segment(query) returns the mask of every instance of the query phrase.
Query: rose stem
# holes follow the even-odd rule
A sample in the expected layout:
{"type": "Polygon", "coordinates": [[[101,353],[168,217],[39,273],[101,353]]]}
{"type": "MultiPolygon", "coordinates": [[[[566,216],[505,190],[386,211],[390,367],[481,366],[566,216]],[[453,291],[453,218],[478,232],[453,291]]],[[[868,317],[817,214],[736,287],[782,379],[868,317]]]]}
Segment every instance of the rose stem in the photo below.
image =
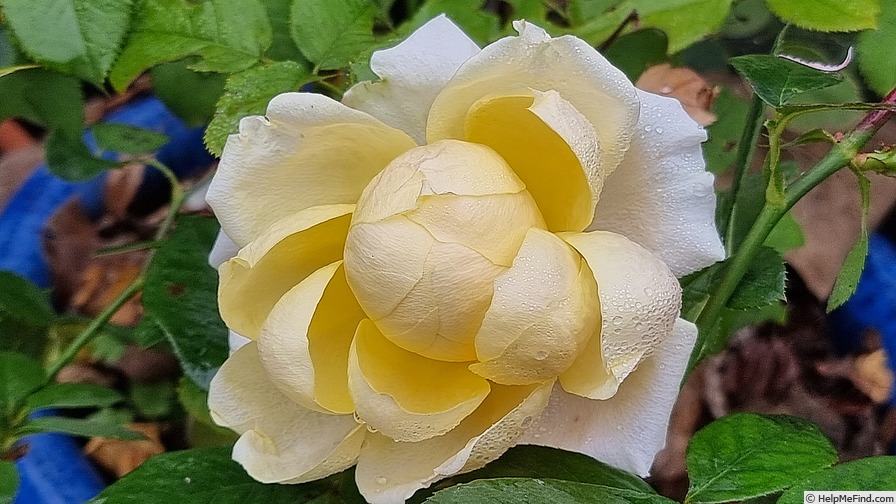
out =
{"type": "MultiPolygon", "coordinates": [[[[700,331],[688,367],[689,372],[709,353],[710,346],[721,346],[721,342],[708,339],[722,311],[771,231],[787,211],[813,188],[844,166],[848,165],[870,139],[894,114],[894,109],[889,108],[870,111],[854,129],[835,144],[825,157],[788,187],[782,204],[774,204],[767,201],[740,247],[731,257],[717,288],[710,297],[696,321],[700,331]]],[[[885,105],[896,105],[896,89],[893,89],[881,103],[885,105]]]]}
{"type": "MultiPolygon", "coordinates": [[[[71,362],[82,349],[94,339],[109,320],[134,296],[144,287],[146,272],[157,249],[155,248],[150,250],[139,274],[110,305],[91,321],[85,329],[63,350],[59,356],[49,367],[47,383],[51,382],[59,372],[63,368],[71,362]]],[[[173,224],[179,211],[187,196],[173,171],[167,166],[155,159],[151,159],[146,163],[161,172],[168,180],[171,186],[171,202],[166,216],[155,235],[154,242],[164,238],[173,224]]]]}

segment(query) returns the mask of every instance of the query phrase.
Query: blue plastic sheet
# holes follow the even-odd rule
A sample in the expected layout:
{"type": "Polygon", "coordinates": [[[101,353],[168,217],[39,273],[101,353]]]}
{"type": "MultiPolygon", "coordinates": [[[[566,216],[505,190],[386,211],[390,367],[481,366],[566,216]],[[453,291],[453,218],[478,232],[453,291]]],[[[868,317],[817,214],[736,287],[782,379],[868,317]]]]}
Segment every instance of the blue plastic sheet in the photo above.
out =
{"type": "MultiPolygon", "coordinates": [[[[11,271],[45,288],[50,286],[50,276],[47,262],[42,250],[43,233],[48,219],[67,200],[76,196],[91,218],[95,219],[103,214],[103,191],[106,175],[102,174],[83,182],[70,182],[54,176],[45,165],[41,165],[25,182],[0,212],[0,270],[11,271]]],[[[103,478],[82,454],[79,444],[73,438],[60,434],[36,434],[22,440],[28,445],[27,454],[15,462],[22,478],[14,504],[80,504],[96,496],[105,485],[103,478]]],[[[171,141],[156,154],[156,158],[182,177],[189,176],[208,167],[213,160],[204,147],[202,140],[203,128],[188,128],[155,97],[145,97],[130,102],[107,116],[104,120],[153,130],[167,135],[171,141]]],[[[167,180],[157,171],[149,168],[138,192],[136,200],[152,200],[158,203],[164,202],[169,190],[167,180]]],[[[88,130],[84,141],[92,148],[95,144],[88,130]]],[[[109,153],[106,157],[114,160],[115,154],[109,153]]]]}

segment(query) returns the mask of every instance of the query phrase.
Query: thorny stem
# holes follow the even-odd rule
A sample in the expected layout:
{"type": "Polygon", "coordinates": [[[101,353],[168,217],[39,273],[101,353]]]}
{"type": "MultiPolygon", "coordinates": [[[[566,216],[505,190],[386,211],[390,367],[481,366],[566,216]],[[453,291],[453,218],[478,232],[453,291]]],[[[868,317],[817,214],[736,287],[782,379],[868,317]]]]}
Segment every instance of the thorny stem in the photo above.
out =
{"type": "Polygon", "coordinates": [[[48,371],[49,378],[52,379],[59,371],[73,360],[79,351],[91,341],[122,306],[130,300],[142,287],[144,283],[144,276],[140,275],[105,309],[95,318],[91,321],[88,325],[65,349],[51,366],[48,371]]]}
{"type": "MultiPolygon", "coordinates": [[[[731,257],[717,288],[707,301],[702,311],[696,319],[696,323],[700,330],[688,367],[689,372],[707,355],[710,349],[719,342],[709,340],[725,306],[771,231],[787,211],[813,188],[843,167],[848,165],[870,139],[895,113],[892,109],[872,111],[849,133],[833,146],[826,156],[787,188],[781,203],[767,201],[743,242],[738,249],[731,257]]],[[[884,98],[882,103],[888,105],[896,104],[896,88],[884,98]]],[[[770,135],[779,135],[781,131],[771,131],[770,135]]]]}
{"type": "Polygon", "coordinates": [[[737,195],[749,172],[759,136],[762,128],[765,109],[765,103],[754,93],[745,128],[739,142],[734,165],[734,173],[731,187],[729,192],[730,196],[726,201],[722,214],[722,222],[725,227],[722,232],[725,236],[726,254],[732,254],[734,225],[736,210],[735,204],[737,195]]]}
{"type": "MultiPolygon", "coordinates": [[[[151,249],[139,274],[112,303],[90,322],[86,328],[67,346],[48,369],[48,382],[52,381],[62,368],[69,364],[84,347],[91,342],[110,319],[133,297],[141,290],[145,283],[146,272],[157,249],[151,249]]],[[[168,180],[171,186],[171,201],[168,212],[156,233],[153,241],[156,242],[165,237],[173,224],[181,207],[187,196],[173,171],[167,166],[155,159],[151,159],[147,163],[161,172],[168,180]]]]}

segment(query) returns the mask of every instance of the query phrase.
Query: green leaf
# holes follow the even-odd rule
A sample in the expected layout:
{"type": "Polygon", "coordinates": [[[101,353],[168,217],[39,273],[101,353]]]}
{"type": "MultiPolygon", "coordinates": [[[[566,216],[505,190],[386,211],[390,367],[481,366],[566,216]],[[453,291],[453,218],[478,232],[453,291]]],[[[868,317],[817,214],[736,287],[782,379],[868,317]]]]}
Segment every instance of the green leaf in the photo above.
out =
{"type": "Polygon", "coordinates": [[[43,385],[47,378],[45,371],[37,361],[14,352],[0,352],[0,412],[6,411],[43,385]]]}
{"type": "Polygon", "coordinates": [[[190,380],[182,377],[177,386],[177,396],[180,403],[194,421],[189,426],[187,435],[191,447],[230,446],[236,441],[239,435],[232,430],[216,425],[211,417],[208,406],[208,393],[190,380]]]}
{"type": "Polygon", "coordinates": [[[164,330],[150,317],[143,317],[138,324],[134,332],[134,341],[143,348],[149,348],[163,341],[166,339],[164,330]]]}
{"type": "Polygon", "coordinates": [[[620,4],[626,3],[626,0],[568,0],[568,15],[572,26],[577,26],[590,20],[606,15],[608,11],[618,8],[620,4]]]}
{"type": "Polygon", "coordinates": [[[49,326],[55,317],[55,312],[50,303],[48,295],[26,279],[7,271],[0,271],[0,318],[12,318],[36,326],[49,326]]]}
{"type": "Polygon", "coordinates": [[[743,129],[747,127],[746,121],[750,106],[733,95],[727,88],[723,88],[716,98],[713,107],[713,112],[717,117],[717,121],[707,127],[708,141],[701,144],[708,171],[716,174],[724,172],[732,166],[735,160],[743,129]]]}
{"type": "Polygon", "coordinates": [[[67,180],[76,181],[86,180],[108,169],[118,166],[118,163],[98,158],[92,154],[82,140],[80,136],[72,137],[61,131],[53,131],[46,140],[46,159],[49,169],[55,174],[67,180]]]}
{"type": "Polygon", "coordinates": [[[292,61],[285,61],[266,65],[261,65],[232,75],[227,79],[223,94],[217,103],[215,115],[205,133],[205,142],[211,152],[220,156],[228,135],[236,132],[240,118],[250,115],[264,115],[268,102],[275,96],[286,91],[297,91],[314,78],[306,68],[292,61]]]}
{"type": "Polygon", "coordinates": [[[786,269],[783,259],[779,253],[768,247],[762,246],[748,268],[728,302],[727,307],[736,310],[742,310],[762,307],[785,299],[785,293],[786,269]]]}
{"type": "Polygon", "coordinates": [[[143,71],[155,65],[194,55],[202,57],[193,67],[196,71],[235,72],[249,67],[258,62],[271,43],[271,28],[264,5],[258,0],[245,0],[238,2],[227,0],[206,0],[199,2],[184,0],[153,0],[142,3],[135,15],[134,28],[120,56],[111,70],[109,79],[116,90],[122,90],[143,71]]]}
{"type": "Polygon", "coordinates": [[[790,211],[781,218],[766,239],[764,245],[774,250],[783,255],[789,251],[801,247],[805,242],[805,238],[801,227],[790,211]]]}
{"type": "Polygon", "coordinates": [[[482,46],[495,40],[500,35],[500,20],[496,15],[481,8],[485,2],[478,0],[472,2],[468,0],[429,0],[423,4],[410,21],[401,27],[402,33],[407,33],[421,26],[438,15],[443,13],[463,30],[469,36],[482,46]]]}
{"type": "Polygon", "coordinates": [[[507,0],[513,10],[512,19],[525,19],[531,22],[537,23],[541,25],[547,22],[547,16],[548,8],[543,0],[507,0]]]}
{"type": "Polygon", "coordinates": [[[431,504],[513,504],[524,502],[551,504],[670,504],[674,501],[653,493],[647,493],[592,484],[549,479],[503,478],[480,480],[448,488],[438,492],[424,502],[431,504]]]}
{"type": "Polygon", "coordinates": [[[862,201],[861,232],[860,237],[847,254],[836,279],[827,304],[827,313],[832,311],[847,301],[856,290],[864,267],[869,248],[868,215],[870,204],[870,180],[860,172],[855,172],[857,177],[862,201]]]}
{"type": "Polygon", "coordinates": [[[314,0],[294,0],[290,23],[293,40],[308,60],[315,64],[315,69],[327,70],[346,67],[350,63],[370,45],[374,44],[373,25],[379,7],[371,0],[332,0],[325,2],[314,0]]]}
{"type": "MultiPolygon", "coordinates": [[[[497,460],[476,471],[451,478],[447,484],[463,483],[481,479],[502,478],[546,478],[583,483],[597,484],[607,487],[630,490],[640,493],[655,493],[649,485],[639,477],[612,467],[582,454],[551,448],[527,445],[513,447],[497,460]]],[[[441,483],[438,487],[443,487],[446,483],[441,483]]]]}
{"type": "MultiPolygon", "coordinates": [[[[572,27],[568,32],[595,46],[603,45],[626,21],[635,11],[635,5],[634,0],[624,0],[620,2],[613,2],[606,6],[606,10],[598,10],[601,14],[581,18],[581,22],[573,22],[572,27]]],[[[602,7],[608,2],[593,2],[602,7]]],[[[582,5],[589,5],[586,0],[582,5]]]]}
{"type": "Polygon", "coordinates": [[[125,440],[142,440],[146,437],[121,425],[93,420],[61,417],[54,416],[37,418],[26,423],[19,431],[23,435],[46,432],[58,432],[83,437],[107,437],[125,440]]]}
{"type": "Polygon", "coordinates": [[[657,28],[667,33],[669,40],[669,53],[675,53],[700,40],[718,31],[723,26],[731,6],[732,0],[635,0],[634,2],[639,14],[640,26],[645,27],[657,28]]]}
{"type": "Polygon", "coordinates": [[[90,501],[91,504],[140,504],[162,502],[176,502],[180,504],[244,504],[248,503],[291,504],[310,502],[317,497],[331,497],[320,501],[336,504],[342,502],[331,479],[298,485],[262,484],[252,479],[236,462],[232,461],[230,447],[216,447],[194,449],[167,453],[151,458],[136,469],[101,492],[99,496],[90,501]]]}
{"type": "Polygon", "coordinates": [[[291,35],[290,20],[290,16],[293,0],[265,0],[264,3],[272,28],[272,43],[265,55],[270,58],[279,61],[292,61],[308,66],[308,62],[294,42],[291,35]]]}
{"type": "Polygon", "coordinates": [[[837,459],[836,450],[815,425],[801,419],[780,415],[766,416],[749,413],[737,413],[719,419],[697,432],[692,439],[687,450],[687,467],[691,483],[685,503],[712,503],[736,501],[765,495],[785,489],[816,471],[834,464],[837,459]]]}
{"type": "Polygon", "coordinates": [[[804,28],[812,30],[833,32],[854,31],[877,27],[877,16],[880,10],[880,0],[766,0],[769,7],[776,15],[786,22],[804,28]]]}
{"type": "Polygon", "coordinates": [[[83,129],[84,105],[80,84],[76,78],[39,68],[19,71],[0,78],[0,94],[3,98],[0,102],[0,120],[9,117],[17,117],[41,124],[51,130],[62,130],[74,137],[80,135],[83,129]]]}
{"type": "Polygon", "coordinates": [[[213,375],[228,355],[227,339],[228,330],[220,318],[217,306],[217,273],[207,262],[207,257],[218,231],[219,226],[214,219],[194,216],[183,216],[178,219],[175,229],[155,255],[148,270],[142,299],[146,313],[163,331],[180,361],[186,375],[201,387],[206,388],[213,375]]]}
{"type": "Polygon", "coordinates": [[[658,64],[666,60],[668,41],[667,37],[662,31],[654,29],[645,29],[620,36],[604,51],[604,55],[610,62],[624,73],[634,83],[648,67],[658,64]]]}
{"type": "Polygon", "coordinates": [[[39,68],[39,65],[35,64],[23,64],[25,65],[8,66],[10,67],[0,68],[0,77],[3,77],[19,71],[24,70],[30,69],[39,68]]]}
{"type": "MultiPolygon", "coordinates": [[[[818,110],[795,117],[787,124],[787,130],[800,134],[819,129],[836,132],[846,129],[848,125],[856,124],[863,116],[862,112],[846,108],[852,103],[861,102],[865,92],[859,80],[850,73],[844,73],[842,82],[824,89],[812,90],[795,97],[790,101],[790,105],[796,105],[831,104],[827,110],[818,110]]],[[[820,134],[815,138],[821,138],[820,134]]]]}
{"type": "Polygon", "coordinates": [[[132,0],[3,0],[3,15],[18,40],[23,51],[34,60],[48,67],[83,78],[97,85],[101,85],[118,53],[129,26],[132,8],[132,0]]]}
{"type": "Polygon", "coordinates": [[[727,18],[720,32],[721,38],[732,39],[744,39],[756,36],[777,22],[774,16],[767,7],[764,0],[735,0],[727,18]]]}
{"type": "Polygon", "coordinates": [[[149,130],[123,124],[109,123],[101,123],[92,126],[91,130],[99,148],[104,151],[127,154],[141,154],[153,152],[159,149],[168,142],[168,136],[149,130]]]}
{"type": "Polygon", "coordinates": [[[839,74],[822,71],[807,67],[798,63],[770,55],[749,55],[733,58],[729,61],[737,71],[749,80],[755,92],[763,101],[776,108],[789,103],[795,96],[808,91],[832,86],[840,82],[842,78],[839,74]]]}
{"type": "Polygon", "coordinates": [[[14,462],[6,460],[0,460],[0,504],[11,504],[17,492],[19,483],[19,476],[14,462]]]}
{"type": "Polygon", "coordinates": [[[111,406],[123,400],[121,394],[115,390],[97,385],[84,383],[52,383],[27,397],[26,406],[32,410],[46,408],[101,408],[111,406]]]}
{"type": "Polygon", "coordinates": [[[724,263],[716,263],[679,279],[679,282],[682,288],[682,317],[690,321],[694,321],[699,314],[716,284],[718,276],[724,267],[724,263]]]}
{"type": "Polygon", "coordinates": [[[0,67],[8,67],[29,63],[23,59],[23,58],[13,43],[8,28],[5,24],[0,24],[0,67]]]}
{"type": "Polygon", "coordinates": [[[140,416],[150,419],[158,419],[170,416],[174,410],[176,401],[176,394],[174,381],[162,380],[160,381],[143,383],[137,382],[131,384],[130,391],[130,398],[140,416]]]}
{"type": "Polygon", "coordinates": [[[883,96],[896,86],[896,60],[891,53],[896,45],[896,2],[886,1],[882,5],[878,29],[864,31],[859,35],[856,48],[860,70],[868,85],[877,93],[883,96]]]}
{"type": "Polygon", "coordinates": [[[153,81],[154,92],[165,104],[171,111],[191,126],[200,126],[208,124],[212,120],[215,110],[215,105],[223,92],[226,78],[224,74],[207,72],[198,72],[189,68],[190,63],[197,59],[189,58],[178,62],[161,64],[151,69],[150,73],[153,81]]]}
{"type": "Polygon", "coordinates": [[[803,481],[793,486],[783,494],[777,504],[802,504],[809,501],[804,499],[804,491],[891,491],[896,488],[896,457],[890,456],[864,458],[848,462],[814,473],[803,481]]]}

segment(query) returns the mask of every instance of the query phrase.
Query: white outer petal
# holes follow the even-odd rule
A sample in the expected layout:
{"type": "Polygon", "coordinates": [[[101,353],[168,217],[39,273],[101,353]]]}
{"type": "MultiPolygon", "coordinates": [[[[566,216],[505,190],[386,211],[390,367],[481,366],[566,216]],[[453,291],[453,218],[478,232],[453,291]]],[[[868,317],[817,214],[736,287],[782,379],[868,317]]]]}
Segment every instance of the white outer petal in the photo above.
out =
{"type": "Polygon", "coordinates": [[[229,136],[206,198],[229,237],[240,246],[245,246],[257,238],[272,224],[299,211],[316,206],[334,204],[354,204],[366,184],[395,157],[416,145],[408,135],[363,112],[352,109],[323,95],[311,93],[284,93],[273,98],[268,105],[265,116],[248,116],[240,121],[238,134],[229,136]]]}
{"type": "Polygon", "coordinates": [[[211,250],[209,254],[208,261],[211,266],[216,269],[223,263],[236,256],[240,248],[223,230],[220,230],[211,250]]]}
{"type": "Polygon", "coordinates": [[[386,504],[403,502],[414,494],[418,489],[428,487],[435,482],[446,477],[478,469],[497,458],[516,443],[517,439],[546,406],[551,392],[551,382],[518,389],[530,388],[531,392],[520,397],[518,402],[508,407],[501,400],[495,401],[494,396],[487,399],[482,408],[469,417],[456,428],[441,436],[414,443],[397,442],[379,434],[368,434],[362,447],[355,475],[359,490],[371,504],[386,504]]]}
{"type": "Polygon", "coordinates": [[[559,385],[555,386],[549,404],[534,426],[526,433],[518,444],[530,444],[554,447],[582,453],[621,469],[644,476],[648,474],[656,453],[664,446],[671,411],[677,397],[680,383],[697,334],[696,325],[679,318],[672,333],[657,350],[655,354],[641,363],[621,385],[617,394],[606,401],[592,400],[566,393],[559,385]]]}
{"type": "Polygon", "coordinates": [[[618,165],[628,147],[638,115],[639,105],[634,87],[621,71],[614,67],[592,47],[582,40],[570,35],[552,38],[540,27],[524,21],[517,21],[512,24],[520,35],[502,38],[486,47],[462,65],[433,103],[427,125],[427,138],[430,142],[447,138],[465,138],[464,127],[466,114],[474,103],[484,97],[497,92],[503,93],[526,88],[542,91],[556,91],[596,128],[601,145],[601,167],[606,174],[612,172],[618,165]]]}
{"type": "Polygon", "coordinates": [[[365,431],[363,425],[357,423],[351,415],[332,415],[309,410],[289,400],[270,380],[262,367],[255,343],[249,343],[230,356],[210,383],[208,404],[214,421],[241,434],[233,449],[233,457],[256,480],[267,483],[281,482],[296,483],[318,479],[342,470],[352,465],[358,455],[365,431]]]}
{"type": "Polygon", "coordinates": [[[596,209],[595,218],[587,230],[606,230],[621,234],[641,245],[661,258],[679,278],[724,258],[724,249],[715,226],[716,200],[712,174],[706,172],[700,144],[706,139],[706,132],[686,114],[677,100],[640,91],[641,113],[630,147],[618,169],[608,177],[596,209]]]}
{"type": "MultiPolygon", "coordinates": [[[[211,251],[210,250],[208,261],[211,266],[216,269],[223,263],[236,256],[239,250],[239,246],[222,230],[220,230],[211,251]]],[[[230,329],[228,337],[228,343],[230,356],[251,340],[231,330],[230,329]]]]}
{"type": "Polygon", "coordinates": [[[367,81],[356,84],[344,94],[343,103],[355,109],[366,112],[391,126],[405,131],[420,145],[425,144],[425,127],[430,107],[436,96],[464,61],[478,53],[480,49],[465,33],[443,14],[426,23],[397,46],[376,52],[371,56],[370,67],[382,80],[378,82],[367,81]]]}

